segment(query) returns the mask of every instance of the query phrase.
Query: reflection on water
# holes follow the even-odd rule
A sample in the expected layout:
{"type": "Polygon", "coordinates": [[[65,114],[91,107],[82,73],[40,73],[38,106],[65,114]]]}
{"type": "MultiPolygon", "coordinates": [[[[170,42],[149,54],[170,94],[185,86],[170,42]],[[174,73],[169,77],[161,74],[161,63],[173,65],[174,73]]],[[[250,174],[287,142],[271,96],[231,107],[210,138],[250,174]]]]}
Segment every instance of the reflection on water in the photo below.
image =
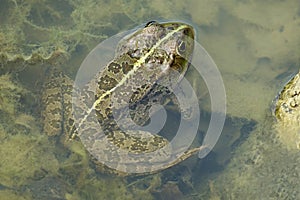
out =
{"type": "MultiPolygon", "coordinates": [[[[288,130],[278,130],[270,109],[272,101],[290,75],[298,71],[300,50],[299,45],[299,4],[298,0],[265,2],[259,1],[202,1],[193,0],[188,3],[180,1],[148,1],[122,0],[111,3],[104,1],[76,1],[70,0],[56,1],[35,1],[1,0],[0,15],[0,152],[0,199],[300,199],[300,162],[299,151],[281,142],[280,138],[290,137],[288,130]],[[201,160],[194,156],[180,164],[157,174],[131,177],[119,177],[103,172],[102,166],[96,165],[78,141],[72,142],[46,136],[41,129],[40,108],[42,108],[39,98],[46,69],[55,66],[73,78],[82,61],[90,50],[104,39],[123,30],[127,30],[140,24],[155,19],[166,19],[184,21],[194,25],[197,32],[197,41],[203,45],[210,54],[218,66],[223,78],[227,95],[227,118],[223,133],[215,148],[205,159],[201,160]]],[[[202,140],[207,128],[210,111],[209,95],[205,91],[205,85],[201,79],[193,80],[193,73],[188,73],[189,79],[194,81],[201,103],[201,123],[198,136],[193,145],[197,146],[202,140]]],[[[169,127],[178,127],[175,123],[178,116],[171,115],[169,127]]]]}

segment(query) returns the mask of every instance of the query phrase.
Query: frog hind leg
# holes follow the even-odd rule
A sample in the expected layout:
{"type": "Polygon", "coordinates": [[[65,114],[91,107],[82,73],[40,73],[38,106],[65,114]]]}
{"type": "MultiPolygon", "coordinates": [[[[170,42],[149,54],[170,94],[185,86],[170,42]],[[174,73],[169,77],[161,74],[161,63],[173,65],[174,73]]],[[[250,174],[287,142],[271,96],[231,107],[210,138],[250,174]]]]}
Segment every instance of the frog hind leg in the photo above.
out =
{"type": "Polygon", "coordinates": [[[153,152],[166,146],[169,142],[168,140],[158,135],[154,135],[148,132],[139,130],[126,130],[126,132],[122,130],[118,130],[118,131],[111,132],[107,134],[106,135],[108,140],[120,148],[128,151],[134,153],[146,153],[153,152]]]}

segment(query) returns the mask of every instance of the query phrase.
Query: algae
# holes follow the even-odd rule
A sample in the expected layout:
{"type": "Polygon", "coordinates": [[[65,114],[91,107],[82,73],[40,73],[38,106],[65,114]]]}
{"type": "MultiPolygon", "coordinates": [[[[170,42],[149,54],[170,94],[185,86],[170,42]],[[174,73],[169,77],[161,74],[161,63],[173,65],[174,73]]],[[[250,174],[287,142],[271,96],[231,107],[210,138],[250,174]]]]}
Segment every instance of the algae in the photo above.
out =
{"type": "Polygon", "coordinates": [[[31,199],[30,194],[24,194],[21,196],[17,194],[16,193],[16,192],[9,190],[0,190],[0,198],[3,200],[29,200],[31,199]]]}
{"type": "MultiPolygon", "coordinates": [[[[300,170],[299,167],[299,152],[296,148],[290,149],[278,139],[277,134],[274,129],[271,128],[271,124],[268,120],[273,120],[269,118],[266,123],[260,125],[250,136],[247,141],[243,144],[234,152],[234,156],[229,164],[223,172],[215,174],[212,183],[214,191],[206,192],[208,196],[217,194],[222,199],[298,199],[300,194],[299,187],[300,170]]],[[[204,192],[209,186],[204,182],[198,186],[204,192]]]]}
{"type": "Polygon", "coordinates": [[[21,93],[23,93],[24,92],[21,87],[13,83],[9,74],[5,74],[5,75],[0,76],[0,110],[10,115],[11,115],[15,114],[18,108],[17,106],[18,104],[17,103],[19,100],[21,93]]]}
{"type": "Polygon", "coordinates": [[[22,109],[21,101],[28,92],[28,91],[21,86],[14,83],[9,75],[2,75],[0,78],[0,86],[1,101],[0,118],[1,142],[0,151],[1,161],[0,168],[1,184],[11,188],[16,188],[26,183],[27,180],[38,170],[42,168],[50,172],[56,172],[58,163],[52,153],[44,153],[51,149],[51,147],[47,146],[47,138],[40,134],[40,130],[38,124],[35,122],[34,117],[24,112],[27,109],[22,109]]]}
{"type": "MultiPolygon", "coordinates": [[[[299,63],[300,48],[300,41],[298,35],[300,31],[298,24],[300,19],[298,14],[299,10],[298,1],[274,1],[270,2],[250,1],[216,1],[195,1],[185,6],[197,11],[206,10],[203,12],[191,12],[191,17],[198,26],[197,40],[205,48],[215,61],[221,73],[223,78],[227,96],[227,114],[243,118],[251,118],[259,121],[264,119],[264,114],[270,106],[270,103],[282,86],[279,85],[285,82],[278,83],[277,75],[287,71],[291,74],[297,70],[297,63],[299,63]]],[[[210,110],[209,106],[204,107],[205,110],[210,110]]]]}
{"type": "Polygon", "coordinates": [[[297,14],[297,1],[265,3],[257,1],[192,1],[188,3],[178,2],[167,2],[161,3],[146,1],[142,4],[135,1],[122,1],[108,4],[103,1],[98,2],[90,1],[85,2],[66,0],[60,2],[59,7],[55,2],[41,1],[31,1],[26,4],[20,1],[2,0],[4,5],[8,5],[11,15],[4,15],[9,11],[4,11],[1,16],[3,25],[0,30],[0,38],[1,54],[7,54],[9,58],[18,55],[31,55],[35,53],[45,58],[51,57],[52,53],[58,50],[71,56],[65,68],[71,67],[68,74],[74,74],[77,68],[74,62],[76,52],[80,50],[80,55],[85,55],[96,43],[113,34],[130,27],[133,22],[141,23],[153,18],[170,19],[178,18],[194,23],[198,30],[198,40],[208,51],[213,57],[223,76],[228,93],[228,113],[240,117],[252,118],[260,120],[264,109],[256,109],[262,112],[253,112],[246,106],[238,106],[240,101],[247,101],[244,103],[250,105],[258,94],[262,95],[257,104],[261,108],[268,107],[267,101],[277,93],[271,81],[280,73],[284,72],[288,63],[299,63],[299,39],[295,33],[299,32],[299,18],[297,14]],[[253,86],[253,90],[250,95],[245,92],[248,85],[253,86]],[[260,61],[265,58],[270,63],[262,66],[260,61]]]}
{"type": "MultiPolygon", "coordinates": [[[[58,196],[63,199],[137,199],[171,198],[168,191],[174,190],[178,196],[188,199],[260,199],[299,199],[299,152],[291,147],[292,139],[282,143],[277,134],[283,134],[269,125],[275,122],[269,119],[265,121],[272,100],[287,79],[277,78],[282,73],[291,74],[298,69],[300,51],[299,31],[299,2],[295,0],[283,1],[232,0],[228,1],[215,0],[211,1],[206,0],[185,2],[179,1],[143,1],[143,3],[125,0],[108,3],[104,0],[94,1],[65,0],[61,1],[37,0],[24,1],[18,0],[0,0],[0,133],[0,153],[3,159],[0,164],[0,199],[28,199],[53,197],[52,191],[58,191],[58,196]],[[186,20],[196,26],[198,40],[212,56],[222,74],[227,94],[228,115],[234,119],[243,118],[256,120],[259,126],[237,146],[233,144],[243,136],[240,131],[230,129],[225,137],[209,158],[222,165],[222,169],[205,174],[195,171],[190,172],[185,177],[173,168],[174,175],[165,175],[163,181],[151,176],[147,181],[142,178],[136,178],[143,181],[131,185],[128,180],[99,173],[82,146],[77,143],[60,145],[43,135],[40,128],[39,108],[37,100],[45,70],[49,67],[59,67],[70,75],[74,74],[87,53],[97,44],[107,37],[145,22],[159,18],[164,19],[186,20]],[[182,179],[187,179],[192,189],[185,188],[182,179]],[[150,190],[137,185],[153,186],[150,190]],[[63,190],[59,190],[53,183],[57,183],[63,190]],[[177,182],[171,182],[175,176],[177,182]]],[[[204,169],[196,167],[201,164],[195,160],[182,163],[192,170],[204,169]]],[[[202,104],[204,110],[209,111],[209,104],[202,104]]]]}
{"type": "Polygon", "coordinates": [[[17,56],[29,56],[33,54],[37,54],[44,58],[50,57],[54,51],[59,49],[67,54],[71,54],[78,50],[78,46],[86,46],[89,50],[102,40],[126,27],[123,26],[130,21],[120,10],[117,2],[114,4],[108,4],[103,1],[86,1],[84,2],[72,0],[55,1],[39,0],[24,1],[16,0],[1,0],[0,29],[0,56],[4,55],[9,58],[17,56]],[[123,23],[116,24],[116,18],[123,18],[123,23]]]}
{"type": "Polygon", "coordinates": [[[47,199],[51,198],[68,199],[120,199],[131,199],[135,198],[152,199],[151,192],[138,188],[129,192],[124,180],[111,177],[104,179],[97,171],[95,166],[90,164],[88,155],[84,148],[76,142],[59,144],[41,132],[41,127],[39,97],[43,80],[49,67],[55,67],[68,72],[68,66],[72,67],[71,71],[76,71],[85,55],[98,43],[109,35],[116,33],[129,26],[130,19],[123,14],[117,4],[108,4],[103,1],[54,1],[34,0],[25,2],[16,0],[2,0],[1,5],[0,24],[0,87],[0,119],[1,157],[0,170],[1,184],[4,188],[1,192],[1,196],[22,199],[47,199]],[[116,19],[122,19],[118,25],[116,19]],[[1,9],[7,6],[7,10],[1,9]]]}
{"type": "Polygon", "coordinates": [[[173,1],[169,0],[165,1],[153,0],[152,1],[146,0],[141,1],[133,0],[122,0],[122,5],[123,11],[130,19],[138,24],[143,23],[147,21],[149,21],[149,19],[154,19],[158,20],[167,19],[171,20],[172,19],[178,20],[189,19],[190,14],[188,9],[187,11],[186,7],[187,3],[183,1],[173,1]]]}

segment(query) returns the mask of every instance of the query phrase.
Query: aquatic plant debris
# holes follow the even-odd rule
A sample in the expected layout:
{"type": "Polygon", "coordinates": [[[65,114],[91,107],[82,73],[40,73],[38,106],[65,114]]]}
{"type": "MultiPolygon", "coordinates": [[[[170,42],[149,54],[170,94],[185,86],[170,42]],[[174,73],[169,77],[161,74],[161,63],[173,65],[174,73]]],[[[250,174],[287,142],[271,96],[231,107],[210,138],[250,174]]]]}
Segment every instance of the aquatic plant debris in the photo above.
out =
{"type": "MultiPolygon", "coordinates": [[[[135,0],[127,0],[110,2],[89,0],[85,1],[71,0],[31,0],[27,1],[15,0],[1,0],[0,15],[0,70],[1,76],[9,74],[9,81],[22,90],[29,85],[31,90],[36,90],[34,83],[28,84],[29,79],[24,79],[25,72],[36,75],[36,70],[52,66],[53,52],[59,51],[66,55],[70,63],[56,62],[66,71],[76,71],[83,58],[93,47],[104,39],[122,30],[127,30],[149,20],[162,19],[187,20],[197,27],[197,38],[214,59],[222,74],[227,92],[228,115],[243,118],[257,120],[258,127],[247,136],[246,142],[233,151],[224,154],[232,156],[232,159],[226,161],[225,170],[199,177],[189,171],[188,176],[192,177],[194,190],[189,192],[183,187],[178,187],[187,199],[219,199],[300,199],[299,183],[300,177],[299,165],[300,161],[299,152],[293,140],[285,142],[278,137],[288,138],[286,129],[274,129],[270,125],[279,124],[271,120],[266,122],[266,115],[270,109],[270,103],[287,79],[277,76],[284,73],[289,75],[298,70],[300,49],[299,4],[299,0],[275,1],[242,0],[238,1],[208,0],[192,0],[188,3],[181,1],[147,1],[143,4],[135,0]],[[209,187],[204,187],[205,183],[209,183],[209,187]],[[32,71],[27,72],[33,66],[32,71]]],[[[17,103],[10,102],[8,96],[0,98],[0,102],[6,102],[8,106],[2,106],[2,110],[17,110],[17,116],[5,111],[2,119],[10,119],[0,123],[1,153],[6,162],[1,162],[0,199],[32,199],[32,194],[25,186],[20,193],[21,184],[30,185],[28,180],[40,177],[42,163],[52,163],[46,170],[50,177],[56,177],[57,168],[67,183],[72,183],[72,187],[68,187],[64,199],[107,199],[111,197],[117,199],[131,199],[136,198],[155,199],[143,186],[148,186],[147,181],[133,187],[126,187],[126,181],[93,173],[94,167],[78,164],[85,151],[80,146],[67,152],[73,158],[67,161],[59,147],[49,142],[47,137],[40,138],[41,131],[29,123],[30,117],[22,117],[28,114],[38,122],[39,118],[30,108],[34,107],[35,94],[28,92],[30,98],[23,99],[24,95],[13,89],[10,94],[14,97],[20,95],[21,99],[16,98],[17,103]],[[27,162],[24,156],[21,164],[17,154],[36,142],[39,144],[28,152],[27,162]],[[85,169],[89,172],[85,175],[75,176],[85,169]],[[8,128],[14,126],[16,121],[22,128],[8,128]],[[28,162],[35,161],[35,167],[28,162]],[[35,177],[31,174],[37,169],[35,177]],[[35,154],[38,159],[34,161],[35,154]]],[[[174,176],[165,175],[163,181],[174,180],[174,176]]],[[[182,183],[180,173],[176,173],[176,180],[182,183]]],[[[188,163],[190,170],[195,165],[188,163]]],[[[216,151],[216,156],[223,157],[216,151]]]]}

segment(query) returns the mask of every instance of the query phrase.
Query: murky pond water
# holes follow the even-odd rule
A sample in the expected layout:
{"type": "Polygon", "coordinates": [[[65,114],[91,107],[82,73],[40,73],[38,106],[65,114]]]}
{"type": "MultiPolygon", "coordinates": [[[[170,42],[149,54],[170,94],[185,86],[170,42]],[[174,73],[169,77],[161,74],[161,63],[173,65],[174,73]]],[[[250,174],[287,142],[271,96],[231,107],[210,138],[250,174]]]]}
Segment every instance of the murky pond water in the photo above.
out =
{"type": "MultiPolygon", "coordinates": [[[[271,112],[272,101],[288,80],[299,70],[300,52],[300,8],[298,0],[282,1],[252,1],[242,0],[220,1],[149,1],[120,0],[113,3],[108,1],[76,1],[72,0],[38,1],[0,0],[0,173],[0,199],[196,199],[300,199],[300,153],[296,146],[296,135],[288,129],[279,129],[271,112]],[[193,25],[196,31],[196,39],[207,51],[217,65],[223,79],[226,92],[226,120],[222,134],[214,148],[205,158],[200,159],[195,155],[179,164],[155,174],[147,175],[121,177],[106,173],[91,158],[82,145],[79,140],[65,142],[64,137],[47,137],[42,128],[40,94],[42,90],[42,84],[47,75],[47,69],[57,67],[73,79],[83,60],[96,45],[119,32],[131,29],[152,20],[183,21],[193,25]]],[[[199,131],[192,145],[197,146],[201,144],[207,130],[211,114],[210,96],[206,89],[205,82],[190,69],[186,74],[196,88],[196,93],[199,98],[201,113],[199,131]]],[[[169,110],[166,130],[172,131],[178,127],[178,116],[169,110]]],[[[175,137],[172,133],[166,138],[175,137]]]]}

